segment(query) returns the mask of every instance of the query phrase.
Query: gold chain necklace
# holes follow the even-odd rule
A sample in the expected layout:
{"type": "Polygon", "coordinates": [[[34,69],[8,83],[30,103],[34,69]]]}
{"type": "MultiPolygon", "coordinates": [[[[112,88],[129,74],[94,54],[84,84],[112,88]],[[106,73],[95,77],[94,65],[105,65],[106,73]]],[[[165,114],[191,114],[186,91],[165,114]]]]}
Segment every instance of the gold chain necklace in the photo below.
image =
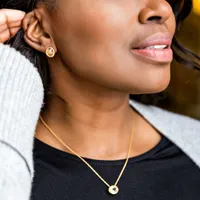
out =
{"type": "MultiPolygon", "coordinates": [[[[108,188],[108,192],[113,195],[116,195],[119,191],[119,187],[117,185],[128,163],[129,158],[132,145],[133,136],[134,130],[134,122],[133,124],[132,131],[130,139],[129,147],[127,155],[126,160],[122,169],[116,181],[113,185],[108,184],[94,168],[83,158],[74,151],[60,139],[46,123],[40,115],[40,119],[43,124],[53,135],[57,140],[71,152],[83,161],[96,175],[108,188]]],[[[133,118],[134,120],[134,117],[133,118]]]]}

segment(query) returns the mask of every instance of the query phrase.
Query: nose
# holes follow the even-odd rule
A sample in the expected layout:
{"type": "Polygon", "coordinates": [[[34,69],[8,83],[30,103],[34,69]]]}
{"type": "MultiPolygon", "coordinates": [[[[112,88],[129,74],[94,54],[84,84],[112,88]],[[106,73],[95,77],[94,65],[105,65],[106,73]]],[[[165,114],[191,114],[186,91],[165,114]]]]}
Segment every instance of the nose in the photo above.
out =
{"type": "Polygon", "coordinates": [[[139,19],[140,23],[145,24],[150,24],[154,23],[159,24],[163,24],[166,20],[170,18],[170,17],[173,13],[172,8],[169,3],[165,0],[150,0],[146,3],[148,4],[140,11],[139,15],[139,19]]]}

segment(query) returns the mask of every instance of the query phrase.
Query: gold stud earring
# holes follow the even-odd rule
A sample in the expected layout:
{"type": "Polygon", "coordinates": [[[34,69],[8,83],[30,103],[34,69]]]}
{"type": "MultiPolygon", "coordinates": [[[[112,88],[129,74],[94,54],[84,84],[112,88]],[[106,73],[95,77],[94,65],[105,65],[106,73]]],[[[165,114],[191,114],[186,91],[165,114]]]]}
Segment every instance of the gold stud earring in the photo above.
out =
{"type": "Polygon", "coordinates": [[[46,50],[46,54],[49,58],[53,58],[55,55],[55,51],[53,47],[48,47],[46,50]]]}

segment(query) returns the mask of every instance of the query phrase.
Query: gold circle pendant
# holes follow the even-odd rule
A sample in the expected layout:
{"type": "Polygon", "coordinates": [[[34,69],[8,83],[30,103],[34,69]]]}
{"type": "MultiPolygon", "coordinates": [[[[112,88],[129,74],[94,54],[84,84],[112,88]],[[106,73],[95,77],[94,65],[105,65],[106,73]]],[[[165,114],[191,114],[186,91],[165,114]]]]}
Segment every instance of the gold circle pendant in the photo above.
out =
{"type": "Polygon", "coordinates": [[[115,195],[119,192],[119,188],[115,185],[113,185],[109,187],[108,190],[110,194],[115,195]]]}

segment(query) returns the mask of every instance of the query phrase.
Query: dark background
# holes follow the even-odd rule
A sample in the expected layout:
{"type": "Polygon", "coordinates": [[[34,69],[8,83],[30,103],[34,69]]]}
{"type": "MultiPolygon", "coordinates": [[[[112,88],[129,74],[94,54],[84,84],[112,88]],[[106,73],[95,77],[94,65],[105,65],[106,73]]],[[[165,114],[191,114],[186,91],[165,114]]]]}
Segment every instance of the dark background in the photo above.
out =
{"type": "MultiPolygon", "coordinates": [[[[172,65],[172,80],[170,85],[167,90],[168,96],[168,104],[166,104],[165,108],[175,112],[183,114],[188,115],[195,118],[200,119],[200,70],[198,71],[192,70],[178,64],[174,61],[172,65]]],[[[194,0],[195,5],[194,6],[194,10],[192,14],[186,20],[182,25],[178,37],[182,44],[188,48],[192,50],[198,55],[200,55],[200,0],[194,0]]]]}

